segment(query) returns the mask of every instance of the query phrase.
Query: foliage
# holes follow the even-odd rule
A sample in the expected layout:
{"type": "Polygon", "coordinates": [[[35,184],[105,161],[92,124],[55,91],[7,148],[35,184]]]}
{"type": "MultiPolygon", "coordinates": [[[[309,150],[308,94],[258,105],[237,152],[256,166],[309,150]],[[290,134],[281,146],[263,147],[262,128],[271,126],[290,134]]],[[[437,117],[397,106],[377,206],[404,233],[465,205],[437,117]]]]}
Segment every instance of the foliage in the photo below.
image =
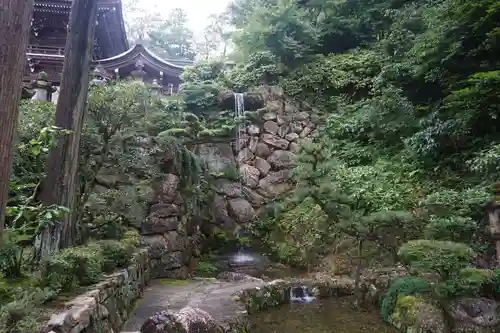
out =
{"type": "Polygon", "coordinates": [[[196,266],[196,271],[195,271],[197,276],[209,277],[214,276],[214,275],[218,270],[218,269],[215,262],[216,258],[211,254],[209,253],[205,255],[199,258],[199,259],[196,266]]]}
{"type": "Polygon", "coordinates": [[[235,40],[241,56],[235,67],[226,74],[227,85],[241,89],[260,84],[278,84],[295,100],[319,112],[325,120],[316,138],[302,149],[295,172],[296,188],[292,196],[274,204],[280,213],[259,223],[269,236],[266,240],[269,246],[287,257],[297,256],[296,247],[319,255],[322,251],[289,230],[308,230],[299,236],[320,235],[325,230],[320,226],[325,221],[331,235],[342,234],[358,241],[377,245],[384,254],[390,253],[393,260],[402,260],[411,265],[433,270],[445,280],[458,275],[475,255],[470,248],[492,265],[494,251],[487,232],[484,205],[491,196],[487,188],[498,176],[498,147],[500,137],[495,125],[500,113],[498,89],[498,22],[500,7],[492,0],[477,2],[458,0],[426,1],[361,1],[351,0],[288,1],[237,0],[231,7],[232,22],[239,31],[235,40]]]}
{"type": "Polygon", "coordinates": [[[398,255],[403,263],[422,274],[426,272],[437,274],[441,280],[446,280],[454,276],[469,264],[475,255],[474,251],[467,245],[448,241],[424,240],[414,240],[406,243],[399,250],[398,255]]]}
{"type": "Polygon", "coordinates": [[[409,276],[410,277],[403,277],[398,279],[391,284],[384,297],[381,306],[380,310],[382,318],[387,322],[390,322],[390,319],[396,308],[399,297],[404,296],[413,296],[428,292],[429,292],[430,286],[429,282],[422,278],[409,276]]]}
{"type": "Polygon", "coordinates": [[[134,248],[128,243],[115,240],[102,240],[97,242],[100,247],[104,258],[103,267],[104,272],[108,273],[112,272],[118,268],[126,268],[130,263],[134,248]]]}

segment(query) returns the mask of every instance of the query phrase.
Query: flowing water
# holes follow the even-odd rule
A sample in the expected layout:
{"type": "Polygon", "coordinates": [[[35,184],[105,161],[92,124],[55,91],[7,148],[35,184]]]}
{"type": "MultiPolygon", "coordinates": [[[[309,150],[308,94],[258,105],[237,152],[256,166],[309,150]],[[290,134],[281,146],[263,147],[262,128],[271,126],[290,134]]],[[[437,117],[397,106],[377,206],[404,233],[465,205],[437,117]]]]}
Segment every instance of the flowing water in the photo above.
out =
{"type": "MultiPolygon", "coordinates": [[[[243,116],[245,110],[244,107],[244,97],[243,93],[234,93],[235,101],[235,118],[239,118],[239,117],[243,116]]],[[[237,130],[236,151],[238,154],[241,150],[241,145],[240,140],[241,132],[243,128],[243,124],[239,124],[237,130]]]]}
{"type": "Polygon", "coordinates": [[[375,309],[364,310],[353,308],[354,299],[351,297],[341,297],[337,298],[318,300],[314,301],[308,304],[298,304],[294,303],[280,308],[271,309],[261,313],[254,314],[250,317],[251,323],[251,327],[250,332],[267,333],[364,333],[368,332],[379,333],[398,333],[396,329],[384,323],[380,318],[379,312],[375,309]]]}

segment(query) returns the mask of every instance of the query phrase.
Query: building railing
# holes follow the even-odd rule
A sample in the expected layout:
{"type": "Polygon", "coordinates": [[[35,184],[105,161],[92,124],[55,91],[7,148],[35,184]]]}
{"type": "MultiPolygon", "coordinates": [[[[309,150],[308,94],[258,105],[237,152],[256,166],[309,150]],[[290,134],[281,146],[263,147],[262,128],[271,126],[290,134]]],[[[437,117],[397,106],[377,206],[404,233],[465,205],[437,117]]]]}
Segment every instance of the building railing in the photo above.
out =
{"type": "Polygon", "coordinates": [[[65,51],[64,47],[52,46],[47,46],[29,45],[27,49],[27,53],[38,54],[49,54],[64,55],[65,51]]]}

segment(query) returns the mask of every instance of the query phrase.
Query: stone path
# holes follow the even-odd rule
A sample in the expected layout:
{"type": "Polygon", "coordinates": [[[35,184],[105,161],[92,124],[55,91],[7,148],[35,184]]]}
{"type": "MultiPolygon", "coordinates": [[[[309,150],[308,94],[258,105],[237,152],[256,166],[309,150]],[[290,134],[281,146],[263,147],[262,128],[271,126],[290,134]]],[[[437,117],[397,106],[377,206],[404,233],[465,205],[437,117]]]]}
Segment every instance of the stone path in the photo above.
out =
{"type": "Polygon", "coordinates": [[[168,309],[168,310],[177,311],[186,306],[197,307],[209,313],[221,325],[243,314],[244,314],[244,307],[239,303],[232,299],[234,294],[244,289],[252,288],[264,285],[264,282],[244,281],[232,282],[213,280],[198,280],[184,281],[154,280],[146,289],[142,298],[139,300],[134,312],[130,314],[129,319],[122,329],[122,332],[131,332],[138,331],[147,318],[156,312],[168,309]]]}

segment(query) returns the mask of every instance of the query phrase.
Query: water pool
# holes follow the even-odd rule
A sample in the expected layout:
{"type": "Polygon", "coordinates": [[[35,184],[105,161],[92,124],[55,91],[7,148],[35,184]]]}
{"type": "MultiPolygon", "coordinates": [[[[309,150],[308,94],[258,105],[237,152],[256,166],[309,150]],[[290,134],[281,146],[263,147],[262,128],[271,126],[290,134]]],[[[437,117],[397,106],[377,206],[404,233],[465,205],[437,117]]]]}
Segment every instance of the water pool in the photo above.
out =
{"type": "Polygon", "coordinates": [[[316,301],[310,304],[292,304],[279,308],[271,309],[261,313],[253,314],[250,320],[250,333],[256,333],[372,333],[397,333],[398,330],[384,323],[381,319],[377,309],[358,309],[353,306],[353,297],[342,297],[316,301]]]}

